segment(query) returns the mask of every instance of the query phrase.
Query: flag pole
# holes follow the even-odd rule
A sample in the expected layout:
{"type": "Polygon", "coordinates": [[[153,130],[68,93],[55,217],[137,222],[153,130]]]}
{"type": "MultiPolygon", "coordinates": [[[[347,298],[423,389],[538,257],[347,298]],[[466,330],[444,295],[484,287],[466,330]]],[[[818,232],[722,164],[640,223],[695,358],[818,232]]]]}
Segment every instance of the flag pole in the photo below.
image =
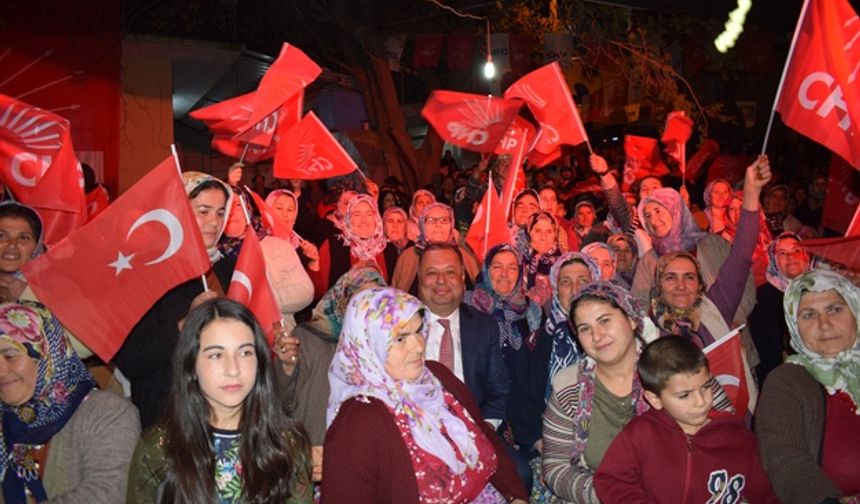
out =
{"type": "Polygon", "coordinates": [[[246,142],[243,152],[238,161],[239,164],[243,164],[244,160],[251,144],[247,143],[246,142]]]}
{"type": "Polygon", "coordinates": [[[487,251],[487,247],[489,236],[490,219],[492,214],[491,209],[492,194],[489,193],[489,191],[494,190],[493,185],[492,169],[490,169],[489,172],[487,192],[487,204],[485,222],[485,231],[483,243],[483,247],[482,262],[486,259],[487,251]]]}
{"type": "MultiPolygon", "coordinates": [[[[176,167],[181,180],[182,174],[178,154],[176,147],[176,145],[172,143],[171,146],[171,153],[174,158],[176,167]]],[[[202,284],[205,292],[209,290],[208,284],[205,273],[201,275],[202,284]]]]}
{"type": "Polygon", "coordinates": [[[799,19],[794,32],[792,40],[774,100],[765,134],[761,151],[761,155],[765,154],[775,114],[777,104],[780,98],[788,68],[795,50],[797,41],[801,27],[805,18],[810,0],[804,0],[799,19]]]}

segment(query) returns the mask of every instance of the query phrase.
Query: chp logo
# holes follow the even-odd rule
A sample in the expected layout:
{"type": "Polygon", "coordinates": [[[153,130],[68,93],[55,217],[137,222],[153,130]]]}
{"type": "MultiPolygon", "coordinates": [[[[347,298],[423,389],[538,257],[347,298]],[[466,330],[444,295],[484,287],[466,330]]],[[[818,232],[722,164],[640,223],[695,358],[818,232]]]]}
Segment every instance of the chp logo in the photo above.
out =
{"type": "Polygon", "coordinates": [[[54,158],[63,145],[62,137],[65,132],[65,121],[54,115],[35,107],[29,107],[22,103],[8,99],[0,101],[0,152],[9,155],[9,174],[19,185],[27,187],[35,187],[53,163],[54,158]]]}
{"type": "Polygon", "coordinates": [[[309,143],[302,143],[299,147],[298,162],[296,170],[306,175],[311,176],[330,171],[334,168],[334,164],[326,157],[317,154],[315,144],[311,142],[309,143]]]}
{"type": "MultiPolygon", "coordinates": [[[[842,117],[838,124],[843,131],[847,131],[852,124],[848,112],[848,107],[844,99],[844,91],[832,75],[824,71],[815,71],[806,76],[798,89],[797,98],[803,108],[809,110],[813,110],[818,116],[825,118],[836,109],[842,110],[842,117]],[[826,90],[827,94],[823,100],[814,97],[823,95],[821,89],[826,90]]],[[[844,38],[849,41],[841,48],[848,58],[857,59],[857,51],[854,46],[860,36],[860,19],[856,15],[842,25],[844,38]],[[855,49],[851,57],[847,55],[852,49],[855,49]]],[[[847,84],[853,84],[860,69],[860,61],[857,61],[848,77],[847,84]]]]}
{"type": "Polygon", "coordinates": [[[457,110],[462,118],[458,121],[451,121],[445,126],[454,139],[465,141],[469,144],[476,146],[483,146],[491,136],[487,129],[494,125],[505,121],[500,107],[487,100],[466,100],[457,110]]]}

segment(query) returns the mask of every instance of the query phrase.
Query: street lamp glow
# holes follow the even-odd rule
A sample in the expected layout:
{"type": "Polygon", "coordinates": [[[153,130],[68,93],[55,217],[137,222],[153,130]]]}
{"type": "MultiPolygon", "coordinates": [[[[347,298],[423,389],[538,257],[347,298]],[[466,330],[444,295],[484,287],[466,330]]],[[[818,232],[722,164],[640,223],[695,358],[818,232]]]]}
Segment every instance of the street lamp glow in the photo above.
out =
{"type": "Polygon", "coordinates": [[[484,66],[483,71],[485,78],[490,79],[494,78],[496,74],[496,69],[494,64],[492,61],[491,57],[488,57],[487,61],[484,66]]]}

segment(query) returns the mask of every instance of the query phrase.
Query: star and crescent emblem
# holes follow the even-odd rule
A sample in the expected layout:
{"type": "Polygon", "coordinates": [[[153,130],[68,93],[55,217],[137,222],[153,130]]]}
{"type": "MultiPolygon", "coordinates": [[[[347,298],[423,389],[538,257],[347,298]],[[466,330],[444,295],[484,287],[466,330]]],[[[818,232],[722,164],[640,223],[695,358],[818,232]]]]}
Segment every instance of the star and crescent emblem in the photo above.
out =
{"type": "MultiPolygon", "coordinates": [[[[144,224],[151,222],[158,222],[166,228],[169,234],[169,240],[167,246],[160,256],[150,261],[143,263],[144,266],[151,266],[165,261],[175,254],[180,248],[184,241],[184,232],[181,224],[177,217],[169,211],[163,208],[159,208],[150,211],[139,217],[130,227],[126,237],[127,241],[135,231],[144,224]]],[[[116,277],[125,269],[133,269],[132,260],[137,253],[124,254],[122,250],[118,250],[117,260],[107,265],[114,268],[116,277]]]]}

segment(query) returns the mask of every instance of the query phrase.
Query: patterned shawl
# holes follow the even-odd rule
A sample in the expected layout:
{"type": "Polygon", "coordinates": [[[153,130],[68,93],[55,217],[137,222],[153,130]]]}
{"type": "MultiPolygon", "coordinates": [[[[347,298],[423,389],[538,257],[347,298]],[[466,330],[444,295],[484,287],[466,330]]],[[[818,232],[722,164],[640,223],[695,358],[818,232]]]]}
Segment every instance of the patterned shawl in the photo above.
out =
{"type": "Polygon", "coordinates": [[[19,358],[32,358],[37,364],[36,384],[32,398],[17,407],[0,402],[2,425],[0,432],[0,474],[4,499],[6,503],[25,502],[25,486],[38,502],[48,499],[39,475],[35,457],[37,449],[46,443],[65,426],[80,404],[95,386],[94,380],[71,346],[61,324],[46,307],[36,302],[20,301],[19,304],[0,304],[0,338],[10,343],[23,354],[19,358]]]}
{"type": "MultiPolygon", "coordinates": [[[[781,292],[785,292],[791,280],[787,278],[779,268],[776,255],[776,248],[781,240],[785,238],[792,238],[799,242],[801,238],[793,232],[783,232],[774,239],[767,248],[768,258],[768,265],[766,273],[767,281],[781,292]]],[[[808,259],[808,252],[802,248],[808,259]]],[[[812,265],[810,264],[808,268],[812,265]]]]}
{"type": "Polygon", "coordinates": [[[312,317],[309,323],[311,329],[325,339],[334,342],[339,340],[341,333],[344,314],[349,301],[363,285],[373,282],[382,287],[386,285],[381,273],[374,267],[356,265],[341,276],[335,283],[323,296],[314,308],[312,317]]]}
{"type": "MultiPolygon", "coordinates": [[[[526,297],[522,273],[520,275],[512,292],[505,296],[497,294],[492,286],[489,274],[489,267],[496,254],[505,251],[512,253],[520,260],[514,248],[506,244],[494,246],[489,251],[482,267],[482,271],[477,280],[477,284],[475,289],[466,293],[463,298],[464,302],[483,312],[491,315],[499,322],[500,330],[500,343],[507,341],[514,350],[519,350],[522,346],[524,335],[519,333],[514,324],[519,321],[526,319],[530,333],[539,327],[541,319],[541,308],[526,297]]],[[[520,264],[519,272],[523,270],[520,264]]]]}
{"type": "Polygon", "coordinates": [[[856,413],[860,415],[860,349],[860,289],[840,274],[825,269],[814,269],[795,278],[787,287],[783,302],[786,321],[790,335],[791,345],[798,353],[789,357],[786,362],[802,366],[821,384],[832,394],[838,391],[844,391],[854,403],[856,413]],[[834,357],[824,357],[808,348],[800,335],[797,321],[799,304],[804,293],[809,291],[819,293],[834,289],[842,296],[857,321],[857,328],[853,347],[845,350],[834,357]]]}
{"type": "MultiPolygon", "coordinates": [[[[298,217],[299,201],[293,192],[285,189],[276,189],[269,193],[265,200],[265,203],[269,208],[273,208],[276,201],[280,196],[286,196],[293,199],[296,210],[296,217],[298,217]]],[[[295,248],[299,247],[302,241],[298,234],[294,232],[295,220],[289,229],[290,235],[287,241],[295,248]]]]}
{"type": "Polygon", "coordinates": [[[415,246],[419,250],[423,250],[430,242],[426,235],[426,224],[425,224],[429,211],[436,208],[442,208],[448,213],[449,219],[449,231],[447,243],[454,244],[456,245],[455,220],[453,209],[448,205],[436,202],[428,205],[424,208],[418,221],[419,236],[415,246]]]}
{"type": "Polygon", "coordinates": [[[384,235],[382,219],[378,212],[378,208],[374,203],[372,197],[365,194],[361,194],[354,197],[348,204],[346,213],[344,217],[343,232],[340,236],[346,246],[348,246],[352,255],[363,261],[375,261],[376,256],[383,251],[387,244],[387,241],[384,235]],[[370,237],[364,238],[358,236],[353,232],[351,222],[351,214],[354,208],[361,203],[366,203],[374,214],[375,226],[373,233],[370,237]]]}

